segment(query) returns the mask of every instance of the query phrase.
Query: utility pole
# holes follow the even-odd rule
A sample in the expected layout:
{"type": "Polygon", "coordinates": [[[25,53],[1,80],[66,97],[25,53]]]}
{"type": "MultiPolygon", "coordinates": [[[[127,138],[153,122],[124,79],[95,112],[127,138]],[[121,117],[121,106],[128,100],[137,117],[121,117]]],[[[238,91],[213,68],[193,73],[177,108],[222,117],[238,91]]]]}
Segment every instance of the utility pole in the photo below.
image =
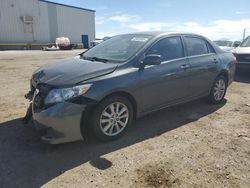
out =
{"type": "Polygon", "coordinates": [[[246,33],[246,28],[244,28],[243,33],[243,41],[244,41],[246,33]]]}

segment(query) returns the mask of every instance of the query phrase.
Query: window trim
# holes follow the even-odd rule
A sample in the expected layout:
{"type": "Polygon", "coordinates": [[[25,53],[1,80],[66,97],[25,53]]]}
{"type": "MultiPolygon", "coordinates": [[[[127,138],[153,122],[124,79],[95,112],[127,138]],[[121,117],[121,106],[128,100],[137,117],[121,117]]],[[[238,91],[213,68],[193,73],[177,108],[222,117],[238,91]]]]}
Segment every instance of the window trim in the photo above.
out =
{"type": "Polygon", "coordinates": [[[206,54],[201,54],[199,55],[187,56],[187,58],[191,59],[189,58],[202,57],[214,55],[214,53],[208,53],[206,54]]]}
{"type": "Polygon", "coordinates": [[[207,47],[209,52],[209,54],[216,54],[216,52],[212,45],[206,40],[207,47]],[[210,52],[210,49],[211,47],[213,50],[213,52],[210,52]],[[210,46],[210,48],[208,47],[210,46]]]}
{"type": "Polygon", "coordinates": [[[180,39],[182,48],[182,53],[183,57],[173,59],[164,61],[162,61],[162,64],[165,64],[166,61],[167,63],[170,62],[178,60],[185,59],[187,56],[186,57],[184,42],[181,35],[172,35],[170,36],[163,36],[159,38],[155,41],[149,46],[147,48],[142,56],[141,60],[142,59],[143,59],[151,48],[160,41],[165,39],[170,38],[178,37],[180,39]]]}
{"type": "Polygon", "coordinates": [[[192,35],[183,35],[183,39],[185,46],[186,53],[186,57],[200,57],[209,55],[214,54],[216,54],[216,52],[212,46],[206,39],[200,36],[192,35]],[[195,38],[203,40],[205,42],[207,50],[208,53],[204,54],[193,55],[189,55],[188,51],[186,38],[189,38],[187,37],[191,38],[195,38]],[[214,51],[215,52],[210,52],[208,45],[210,45],[214,51]]]}

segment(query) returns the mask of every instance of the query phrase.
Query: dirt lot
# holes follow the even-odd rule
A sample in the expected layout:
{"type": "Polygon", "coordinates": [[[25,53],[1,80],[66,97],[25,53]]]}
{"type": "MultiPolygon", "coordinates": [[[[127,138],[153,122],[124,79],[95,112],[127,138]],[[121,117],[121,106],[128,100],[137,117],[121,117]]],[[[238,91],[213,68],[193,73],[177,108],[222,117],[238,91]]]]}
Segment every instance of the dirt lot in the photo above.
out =
{"type": "Polygon", "coordinates": [[[67,187],[246,187],[250,187],[250,73],[238,73],[235,82],[230,86],[226,99],[223,104],[215,106],[208,105],[202,100],[170,108],[147,116],[135,121],[128,134],[118,141],[106,143],[101,143],[88,136],[85,141],[54,146],[47,145],[40,142],[38,135],[31,124],[25,126],[20,119],[25,113],[28,102],[22,97],[29,90],[29,80],[32,73],[35,69],[52,60],[66,58],[77,54],[81,51],[55,52],[26,51],[14,52],[9,52],[0,52],[0,166],[0,187],[67,187]]]}

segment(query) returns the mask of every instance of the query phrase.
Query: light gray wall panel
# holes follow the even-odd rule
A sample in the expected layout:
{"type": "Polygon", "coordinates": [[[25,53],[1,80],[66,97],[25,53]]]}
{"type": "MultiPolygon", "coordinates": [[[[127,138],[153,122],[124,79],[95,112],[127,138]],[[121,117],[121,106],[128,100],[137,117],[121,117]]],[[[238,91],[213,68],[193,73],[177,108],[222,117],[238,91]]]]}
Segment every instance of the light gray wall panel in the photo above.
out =
{"type": "Polygon", "coordinates": [[[93,12],[76,9],[71,8],[62,6],[57,6],[57,10],[58,28],[58,32],[59,36],[69,37],[72,43],[73,42],[74,43],[81,42],[81,35],[85,34],[89,35],[89,41],[91,41],[95,39],[95,13],[93,12]]]}
{"type": "Polygon", "coordinates": [[[81,43],[81,35],[85,34],[89,35],[89,41],[94,40],[95,36],[95,12],[68,7],[40,1],[36,0],[0,0],[0,42],[54,42],[56,37],[63,36],[70,38],[71,42],[76,43],[81,43]],[[23,23],[20,17],[22,16],[33,16],[33,24],[29,25],[23,23]]]}
{"type": "Polygon", "coordinates": [[[58,29],[57,14],[57,8],[55,4],[48,4],[48,16],[49,24],[50,38],[50,42],[55,41],[58,36],[58,29]]]}

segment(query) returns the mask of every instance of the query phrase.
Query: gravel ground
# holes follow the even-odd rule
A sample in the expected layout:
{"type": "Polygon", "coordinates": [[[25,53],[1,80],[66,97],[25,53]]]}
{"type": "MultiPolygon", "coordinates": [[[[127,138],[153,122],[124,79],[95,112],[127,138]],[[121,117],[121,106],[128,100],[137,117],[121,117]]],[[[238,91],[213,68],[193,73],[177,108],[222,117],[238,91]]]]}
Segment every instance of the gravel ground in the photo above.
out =
{"type": "Polygon", "coordinates": [[[34,51],[12,51],[0,52],[0,184],[0,188],[11,187],[124,187],[200,187],[250,187],[250,73],[237,73],[236,80],[230,87],[223,103],[215,106],[211,106],[200,100],[166,109],[149,115],[135,121],[128,134],[119,140],[106,143],[98,142],[88,135],[84,142],[78,142],[53,146],[41,143],[39,137],[32,124],[24,125],[20,118],[24,116],[28,103],[23,97],[29,88],[29,80],[33,71],[44,64],[54,60],[74,56],[82,51],[73,51],[48,52],[34,51]]]}

